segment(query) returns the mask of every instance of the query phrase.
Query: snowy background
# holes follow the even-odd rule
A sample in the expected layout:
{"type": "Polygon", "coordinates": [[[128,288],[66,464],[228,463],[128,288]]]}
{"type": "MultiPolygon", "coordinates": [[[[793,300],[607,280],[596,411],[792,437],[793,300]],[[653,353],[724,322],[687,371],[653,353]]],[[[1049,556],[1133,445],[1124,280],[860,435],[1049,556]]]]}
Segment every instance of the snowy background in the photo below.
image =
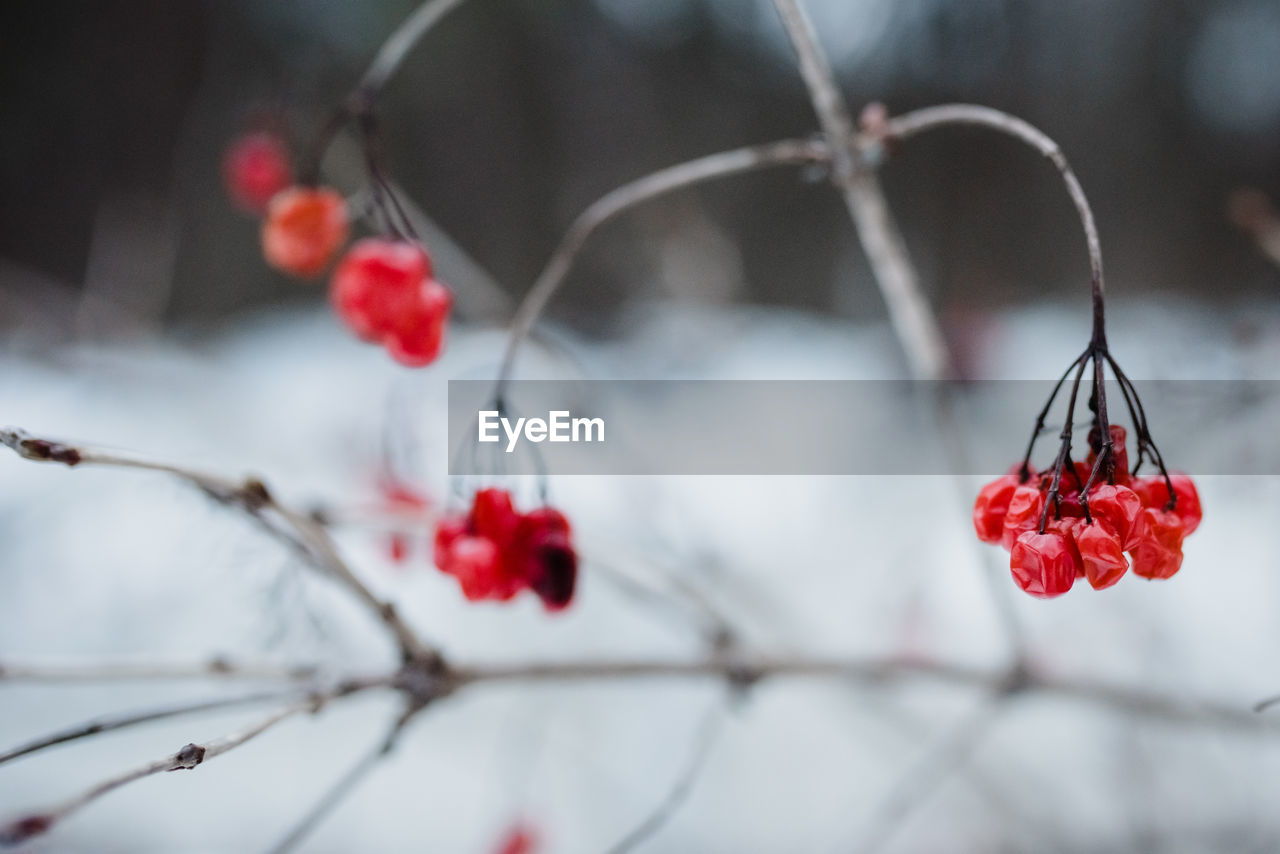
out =
{"type": "MultiPolygon", "coordinates": [[[[548,618],[532,600],[505,606],[468,604],[419,549],[403,567],[388,563],[382,534],[349,529],[341,544],[365,578],[402,604],[413,623],[460,661],[700,655],[702,640],[679,609],[636,599],[610,582],[610,567],[680,575],[729,615],[751,650],[861,656],[906,653],[999,668],[1007,653],[983,574],[993,567],[1012,596],[1034,663],[1056,674],[1103,678],[1247,706],[1280,687],[1273,663],[1280,593],[1270,520],[1280,505],[1280,477],[1202,477],[1205,524],[1187,543],[1183,572],[1166,583],[1129,578],[1102,594],[1084,588],[1049,603],[1019,595],[1001,569],[1002,552],[973,542],[965,506],[975,482],[922,478],[552,478],[552,499],[573,517],[587,554],[579,601],[566,615],[548,618]]],[[[502,338],[492,330],[460,328],[438,366],[410,373],[348,339],[327,313],[277,311],[249,318],[225,334],[183,344],[164,339],[126,348],[70,347],[38,358],[11,346],[0,373],[3,420],[34,432],[126,449],[234,474],[256,472],[293,503],[356,507],[374,502],[380,450],[390,429],[406,476],[438,497],[446,496],[443,400],[447,378],[491,372],[502,338]]],[[[159,474],[36,465],[0,456],[0,648],[6,658],[230,656],[316,662],[333,671],[374,670],[393,663],[378,628],[239,517],[159,474]]],[[[398,751],[305,846],[304,851],[486,851],[517,816],[530,817],[549,852],[602,852],[655,806],[688,760],[696,730],[725,694],[717,684],[653,681],[582,686],[477,686],[438,705],[416,722],[398,751]]],[[[892,851],[1266,851],[1280,840],[1270,796],[1280,765],[1280,737],[1126,718],[1070,700],[1028,696],[1003,707],[969,762],[923,796],[885,845],[892,851]]],[[[734,706],[688,801],[647,851],[849,851],[877,820],[884,797],[981,698],[972,691],[927,684],[859,689],[832,681],[765,682],[734,706]]],[[[266,848],[351,760],[378,740],[395,706],[373,695],[288,724],[193,773],[155,777],[103,798],[31,851],[228,851],[266,848]]],[[[591,376],[898,377],[902,365],[885,330],[792,313],[651,306],[634,311],[616,343],[581,342],[562,331],[556,351],[531,351],[525,376],[565,375],[588,363],[591,376]]],[[[1136,377],[1274,377],[1280,334],[1280,305],[1250,304],[1211,318],[1194,306],[1120,306],[1112,322],[1115,346],[1136,377]],[[1170,354],[1167,339],[1195,342],[1170,354]]],[[[255,709],[170,722],[59,748],[0,767],[0,801],[6,812],[53,803],[108,774],[257,719],[255,709]]],[[[0,684],[0,743],[12,744],[98,714],[237,689],[197,683],[70,687],[0,684]]],[[[994,315],[982,346],[986,376],[1048,377],[1077,351],[1085,320],[1074,305],[994,315]]],[[[1241,437],[1270,442],[1269,418],[1241,426],[1241,437]]]]}

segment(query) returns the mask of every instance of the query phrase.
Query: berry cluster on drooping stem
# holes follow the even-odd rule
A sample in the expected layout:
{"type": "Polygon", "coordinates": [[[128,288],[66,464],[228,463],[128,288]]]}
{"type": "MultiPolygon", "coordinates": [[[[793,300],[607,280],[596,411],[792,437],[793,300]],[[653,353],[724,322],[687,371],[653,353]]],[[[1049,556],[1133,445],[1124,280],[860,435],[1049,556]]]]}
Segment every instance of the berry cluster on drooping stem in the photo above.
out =
{"type": "Polygon", "coordinates": [[[326,271],[350,236],[350,203],[334,189],[318,185],[320,161],[338,131],[354,120],[364,149],[368,186],[369,216],[380,235],[355,242],[335,268],[329,289],[333,309],[359,339],[382,345],[396,362],[416,368],[432,363],[440,354],[453,299],[450,289],[434,277],[431,260],[384,168],[380,131],[373,109],[373,91],[361,88],[339,108],[320,133],[296,184],[292,183],[293,170],[283,139],[259,131],[234,140],[224,160],[224,177],[229,194],[245,211],[263,215],[262,250],[268,265],[289,275],[309,280],[326,271]]]}

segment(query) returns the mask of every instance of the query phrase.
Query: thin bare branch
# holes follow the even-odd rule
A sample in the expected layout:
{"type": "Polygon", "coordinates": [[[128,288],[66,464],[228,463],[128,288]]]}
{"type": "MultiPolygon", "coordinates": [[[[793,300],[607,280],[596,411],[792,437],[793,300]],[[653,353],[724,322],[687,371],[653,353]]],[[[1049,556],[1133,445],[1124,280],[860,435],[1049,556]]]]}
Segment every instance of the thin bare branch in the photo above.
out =
{"type": "Polygon", "coordinates": [[[320,674],[320,668],[310,664],[280,664],[265,662],[240,662],[216,656],[203,661],[75,660],[0,660],[0,682],[76,683],[122,681],[180,681],[184,680],[310,682],[320,674]]]}
{"type": "Polygon", "coordinates": [[[189,743],[171,755],[145,764],[104,780],[76,796],[52,808],[28,815],[0,828],[0,846],[14,846],[47,832],[62,821],[109,793],[131,783],[159,773],[193,769],[213,758],[228,752],[250,741],[283,721],[301,713],[317,711],[328,698],[314,696],[302,701],[296,702],[281,708],[243,730],[201,744],[189,743]]]}
{"type": "Polygon", "coordinates": [[[964,763],[993,724],[1007,695],[1001,694],[984,698],[936,741],[919,761],[911,766],[891,788],[873,812],[858,842],[852,849],[862,854],[873,854],[883,846],[911,813],[917,808],[964,763]]]}
{"type": "Polygon", "coordinates": [[[270,849],[270,854],[285,854],[293,850],[317,828],[394,749],[404,728],[413,715],[413,712],[398,716],[387,735],[381,738],[372,750],[365,753],[335,781],[284,837],[270,849]]]}
{"type": "Polygon", "coordinates": [[[990,693],[1037,693],[1095,705],[1117,712],[1178,723],[1280,733],[1280,721],[1257,715],[1249,707],[1210,699],[1200,699],[1081,677],[1062,677],[1019,668],[993,669],[920,658],[871,658],[775,657],[742,655],[713,657],[684,661],[662,660],[586,660],[540,663],[507,663],[451,666],[447,678],[454,688],[491,681],[526,682],[586,682],[645,679],[721,679],[744,686],[771,679],[792,678],[841,679],[873,685],[913,680],[934,681],[982,689],[990,693]]]}
{"type": "Polygon", "coordinates": [[[703,769],[725,721],[724,699],[717,699],[700,724],[691,744],[691,752],[686,764],[660,802],[631,830],[607,850],[606,854],[627,854],[661,830],[687,800],[703,769]]]}
{"type": "Polygon", "coordinates": [[[31,436],[16,428],[0,429],[0,442],[27,460],[59,463],[69,466],[91,465],[159,472],[176,477],[194,486],[220,503],[241,509],[265,531],[297,553],[307,564],[339,582],[384,624],[393,636],[406,660],[438,659],[438,653],[422,641],[401,617],[393,603],[381,599],[370,590],[340,556],[328,533],[314,520],[278,501],[262,481],[255,478],[235,480],[189,468],[129,455],[98,451],[31,436]]]}
{"type": "MultiPolygon", "coordinates": [[[[948,104],[914,111],[889,119],[884,130],[885,137],[904,140],[927,130],[958,125],[973,125],[987,127],[1024,142],[1050,161],[1059,172],[1078,214],[1085,236],[1090,265],[1091,281],[1095,307],[1099,305],[1105,292],[1100,242],[1093,213],[1080,183],[1057,144],[1043,132],[1021,119],[998,110],[972,104],[948,104]]],[[[1095,315],[1095,334],[1100,333],[1099,318],[1095,315]]]]}
{"type": "Polygon", "coordinates": [[[561,240],[542,271],[517,308],[500,368],[496,396],[500,399],[511,376],[518,350],[546,305],[562,284],[587,240],[599,227],[632,207],[671,192],[711,181],[771,167],[825,162],[831,154],[825,144],[811,140],[785,140],[779,142],[741,148],[710,155],[664,169],[617,188],[594,202],[578,216],[561,240]]]}
{"type": "Polygon", "coordinates": [[[382,45],[371,64],[361,79],[358,92],[363,92],[370,96],[374,95],[384,87],[419,41],[446,15],[465,0],[426,0],[408,17],[401,24],[382,45]]]}
{"type": "Polygon", "coordinates": [[[4,751],[0,751],[0,765],[51,747],[117,730],[162,720],[295,697],[300,693],[296,689],[291,691],[261,691],[249,694],[181,703],[145,710],[140,712],[96,718],[81,724],[63,729],[4,751]]]}
{"type": "Polygon", "coordinates": [[[830,149],[833,180],[842,195],[887,306],[892,325],[915,378],[933,380],[947,378],[952,372],[950,355],[937,322],[924,295],[900,231],[890,211],[871,164],[864,161],[855,143],[853,122],[810,21],[799,0],[774,0],[774,4],[799,60],[801,74],[830,149]]]}

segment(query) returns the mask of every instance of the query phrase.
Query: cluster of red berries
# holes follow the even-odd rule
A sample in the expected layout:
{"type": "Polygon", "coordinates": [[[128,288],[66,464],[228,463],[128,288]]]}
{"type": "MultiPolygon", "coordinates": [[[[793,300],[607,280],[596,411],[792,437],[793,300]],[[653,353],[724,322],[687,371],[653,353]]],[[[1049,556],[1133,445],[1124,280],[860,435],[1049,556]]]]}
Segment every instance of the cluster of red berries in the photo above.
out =
{"type": "Polygon", "coordinates": [[[1202,518],[1200,499],[1192,479],[1184,475],[1134,477],[1129,470],[1124,427],[1110,426],[1115,462],[1114,483],[1099,483],[1090,488],[1085,502],[1080,494],[1093,468],[1093,459],[1066,467],[1061,476],[1059,500],[1046,509],[1045,501],[1051,501],[1052,471],[1039,474],[1021,466],[982,487],[974,506],[973,519],[977,535],[984,543],[998,543],[1011,552],[1011,572],[1019,588],[1034,596],[1048,598],[1066,593],[1081,576],[1096,590],[1115,585],[1131,566],[1136,575],[1150,579],[1168,579],[1181,567],[1183,538],[1196,530],[1202,518]]]}
{"type": "MultiPolygon", "coordinates": [[[[452,305],[452,292],[434,277],[428,252],[415,241],[399,237],[364,239],[353,244],[337,266],[331,284],[331,301],[339,316],[359,338],[382,345],[396,361],[413,368],[434,362],[442,349],[445,328],[452,305]]],[[[351,233],[347,201],[332,188],[295,185],[289,155],[282,141],[267,132],[254,132],[234,141],[224,161],[224,176],[231,198],[250,213],[265,214],[262,229],[262,251],[268,264],[285,273],[304,278],[316,277],[328,268],[351,233]]]]}
{"type": "Polygon", "coordinates": [[[435,533],[435,561],[439,569],[457,579],[466,598],[473,601],[488,600],[508,601],[524,589],[531,589],[551,612],[563,609],[572,601],[577,575],[577,555],[572,542],[570,525],[562,513],[546,506],[524,513],[517,512],[509,492],[498,487],[476,491],[470,513],[442,518],[435,533]]]}

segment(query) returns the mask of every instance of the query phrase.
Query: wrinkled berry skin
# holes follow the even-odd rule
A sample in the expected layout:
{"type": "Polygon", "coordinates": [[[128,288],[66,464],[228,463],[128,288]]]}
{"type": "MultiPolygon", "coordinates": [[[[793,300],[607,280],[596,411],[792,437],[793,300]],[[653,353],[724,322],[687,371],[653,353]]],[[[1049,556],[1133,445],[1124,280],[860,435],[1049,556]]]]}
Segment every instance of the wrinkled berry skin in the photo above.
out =
{"type": "Polygon", "coordinates": [[[234,203],[245,212],[256,215],[264,214],[272,198],[292,183],[292,168],[290,156],[284,142],[274,134],[266,132],[250,132],[237,137],[229,146],[224,157],[222,167],[223,180],[228,194],[234,203]]]}
{"type": "Polygon", "coordinates": [[[326,269],[339,248],[345,243],[349,232],[348,210],[344,198],[332,189],[292,186],[278,193],[270,201],[262,230],[262,244],[265,260],[273,267],[285,273],[301,277],[314,277],[326,269]]]}
{"type": "Polygon", "coordinates": [[[993,544],[1000,543],[1002,539],[1005,519],[1013,493],[1019,484],[1017,476],[1008,473],[983,486],[975,502],[973,513],[973,522],[978,538],[983,542],[993,544]]]}
{"type": "Polygon", "coordinates": [[[1055,532],[1038,533],[1029,531],[1019,535],[1011,551],[1011,571],[1015,582],[1023,591],[1038,598],[1052,598],[1063,594],[1070,590],[1077,576],[1076,562],[1067,539],[1063,534],[1055,532]]]}
{"type": "Polygon", "coordinates": [[[1168,579],[1180,570],[1183,557],[1182,548],[1185,529],[1181,520],[1175,513],[1153,508],[1145,508],[1142,517],[1143,532],[1138,542],[1130,551],[1133,561],[1133,570],[1136,575],[1150,579],[1168,579]]]}
{"type": "Polygon", "coordinates": [[[1124,553],[1120,538],[1096,520],[1092,525],[1076,519],[1073,523],[1073,538],[1081,558],[1084,575],[1092,587],[1098,591],[1116,584],[1128,571],[1129,565],[1124,553]]]}
{"type": "MultiPolygon", "coordinates": [[[[1044,599],[1060,595],[1072,587],[1067,576],[1085,578],[1097,591],[1114,585],[1132,568],[1135,575],[1150,579],[1166,579],[1180,571],[1183,539],[1198,527],[1203,516],[1199,496],[1191,477],[1176,474],[1169,476],[1177,506],[1170,508],[1170,489],[1163,476],[1135,477],[1129,468],[1124,427],[1109,425],[1115,460],[1114,483],[1097,482],[1084,494],[1097,454],[1091,450],[1087,461],[1065,464],[1059,485],[1059,500],[1046,508],[1053,485],[1054,471],[1032,474],[1021,484],[1018,466],[983,487],[974,503],[973,520],[976,534],[982,542],[998,542],[1009,551],[1014,581],[1027,593],[1044,599]],[[1043,533],[1039,527],[1042,514],[1045,520],[1043,533]]],[[[1097,428],[1090,432],[1090,446],[1099,445],[1097,428]]]]}

